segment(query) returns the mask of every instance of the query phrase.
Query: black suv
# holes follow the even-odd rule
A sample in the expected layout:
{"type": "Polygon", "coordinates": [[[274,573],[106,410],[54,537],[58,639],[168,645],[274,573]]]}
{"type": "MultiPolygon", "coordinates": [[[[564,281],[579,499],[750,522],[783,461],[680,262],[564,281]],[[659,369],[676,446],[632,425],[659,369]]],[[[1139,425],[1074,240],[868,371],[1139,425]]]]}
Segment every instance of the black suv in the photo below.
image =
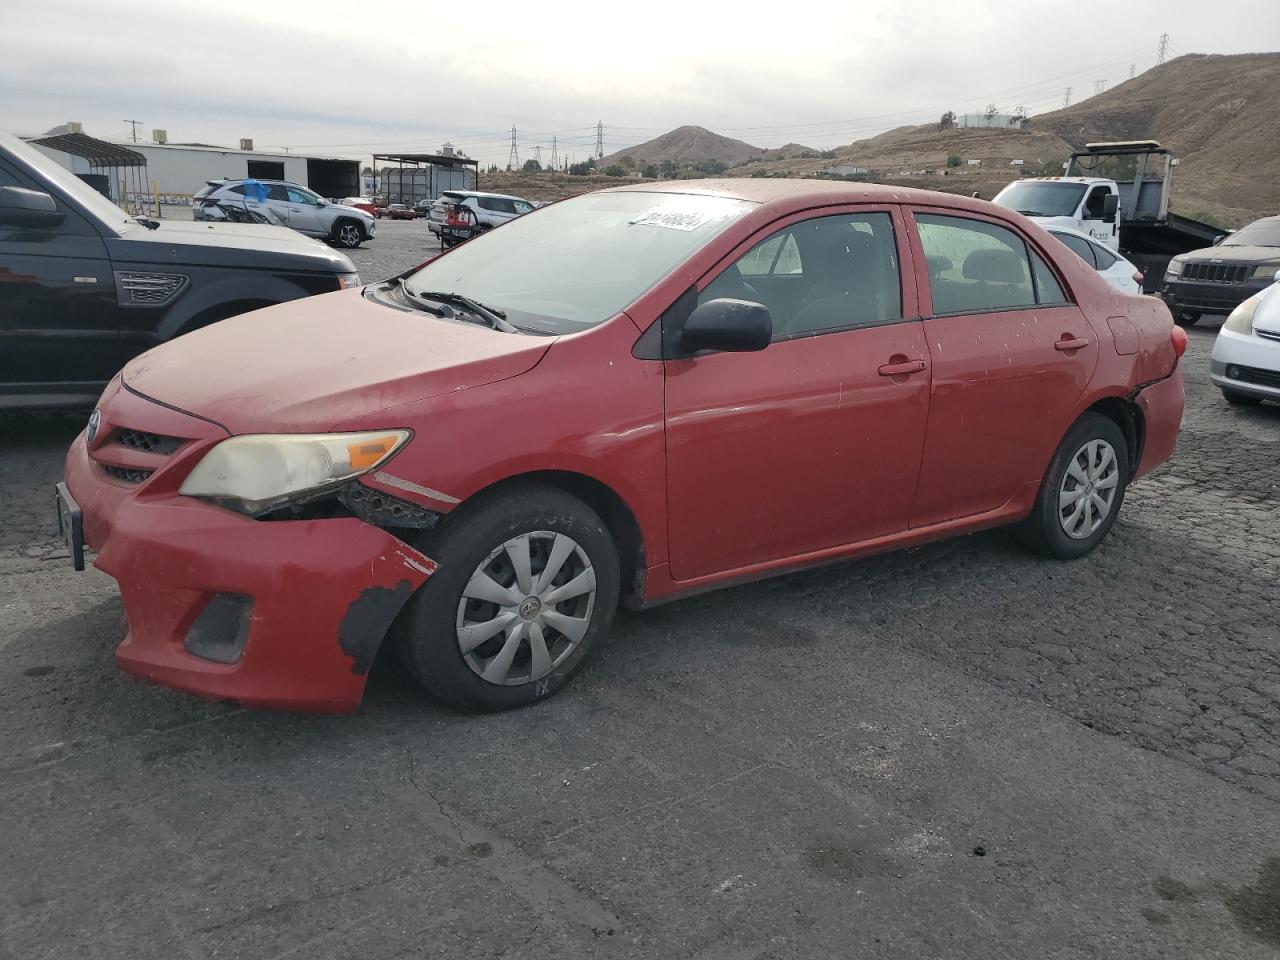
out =
{"type": "Polygon", "coordinates": [[[1179,324],[1189,326],[1198,321],[1202,313],[1228,314],[1242,302],[1275,282],[1280,269],[1280,215],[1258,219],[1224,238],[1219,245],[1175,256],[1170,262],[1160,287],[1160,293],[1179,324]]]}
{"type": "Polygon", "coordinates": [[[128,215],[65,168],[16,137],[0,133],[0,409],[91,406],[107,382],[128,360],[154,345],[213,322],[268,305],[358,284],[360,280],[349,258],[285,227],[146,220],[128,215]]]}

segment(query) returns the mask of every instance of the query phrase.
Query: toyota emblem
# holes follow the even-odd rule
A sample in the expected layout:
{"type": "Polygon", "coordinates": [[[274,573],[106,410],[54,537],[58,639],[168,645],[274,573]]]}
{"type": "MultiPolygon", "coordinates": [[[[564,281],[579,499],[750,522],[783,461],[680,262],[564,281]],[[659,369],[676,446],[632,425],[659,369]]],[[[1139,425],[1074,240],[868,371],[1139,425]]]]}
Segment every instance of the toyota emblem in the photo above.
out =
{"type": "Polygon", "coordinates": [[[86,430],[86,438],[89,443],[93,442],[98,432],[101,421],[101,415],[100,410],[95,409],[89,418],[86,430]]]}

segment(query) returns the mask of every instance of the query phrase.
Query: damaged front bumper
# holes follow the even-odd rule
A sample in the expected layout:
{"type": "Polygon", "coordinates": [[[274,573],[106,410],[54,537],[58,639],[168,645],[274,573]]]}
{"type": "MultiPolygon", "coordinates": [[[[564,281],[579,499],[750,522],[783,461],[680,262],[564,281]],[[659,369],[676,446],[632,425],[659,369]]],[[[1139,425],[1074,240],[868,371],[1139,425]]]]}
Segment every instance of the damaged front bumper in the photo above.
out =
{"type": "MultiPolygon", "coordinates": [[[[254,707],[339,713],[354,711],[361,700],[368,671],[389,626],[414,592],[437,569],[434,562],[390,533],[354,517],[313,520],[258,521],[178,494],[160,471],[136,492],[116,481],[92,458],[83,433],[72,445],[66,461],[66,482],[83,512],[85,542],[98,553],[94,565],[118,581],[124,603],[129,632],[116,651],[118,666],[139,678],[209,698],[231,700],[254,707]]],[[[136,406],[140,398],[126,396],[124,406],[136,406]]],[[[164,411],[167,420],[181,415],[164,411]]]]}

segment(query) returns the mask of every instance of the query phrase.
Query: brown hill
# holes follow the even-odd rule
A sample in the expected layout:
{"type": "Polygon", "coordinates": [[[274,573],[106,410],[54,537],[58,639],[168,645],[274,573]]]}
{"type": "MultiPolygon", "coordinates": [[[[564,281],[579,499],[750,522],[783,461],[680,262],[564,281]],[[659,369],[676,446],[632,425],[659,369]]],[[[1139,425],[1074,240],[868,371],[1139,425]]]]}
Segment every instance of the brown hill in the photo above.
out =
{"type": "Polygon", "coordinates": [[[766,151],[762,148],[734,139],[718,135],[700,126],[682,126],[647,142],[615,152],[597,163],[601,169],[619,161],[628,155],[640,166],[651,164],[661,165],[666,160],[679,165],[719,162],[728,167],[738,166],[749,160],[761,157],[766,151]]]}
{"type": "Polygon", "coordinates": [[[1173,150],[1180,162],[1174,174],[1174,205],[1184,214],[1208,213],[1233,225],[1280,210],[1280,53],[1231,55],[1184,55],[1074,106],[1034,117],[1029,126],[1056,135],[1076,146],[1087,142],[1126,139],[1155,139],[1173,150]]]}

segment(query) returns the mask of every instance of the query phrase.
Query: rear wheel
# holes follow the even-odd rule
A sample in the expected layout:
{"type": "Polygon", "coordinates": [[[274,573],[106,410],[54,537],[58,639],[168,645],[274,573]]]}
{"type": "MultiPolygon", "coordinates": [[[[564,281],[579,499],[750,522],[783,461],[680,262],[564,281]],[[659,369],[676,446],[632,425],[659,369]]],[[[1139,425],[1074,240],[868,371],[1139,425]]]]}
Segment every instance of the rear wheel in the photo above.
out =
{"type": "Polygon", "coordinates": [[[1241,406],[1254,406],[1258,405],[1262,402],[1262,398],[1233,390],[1222,388],[1222,393],[1227,402],[1232,405],[1241,406]]]}
{"type": "Polygon", "coordinates": [[[1197,311],[1178,311],[1174,316],[1175,323],[1180,326],[1185,327],[1190,327],[1196,325],[1201,318],[1202,314],[1197,311]]]}
{"type": "Polygon", "coordinates": [[[334,226],[333,242],[342,247],[350,249],[358,247],[366,238],[362,227],[354,221],[348,220],[341,220],[334,226]]]}
{"type": "Polygon", "coordinates": [[[524,705],[559,691],[579,672],[607,634],[616,609],[619,592],[619,564],[615,544],[605,523],[585,503],[551,486],[531,484],[465,507],[421,547],[440,567],[419,590],[396,625],[394,638],[403,662],[430,694],[454,707],[469,711],[495,711],[524,705]]]}
{"type": "Polygon", "coordinates": [[[1106,537],[1122,505],[1129,474],[1128,448],[1124,434],[1112,420],[1100,414],[1088,413],[1069,430],[1055,454],[1043,481],[1032,514],[1021,524],[1020,533],[1025,544],[1037,552],[1060,558],[1076,558],[1089,553],[1106,537]]]}

